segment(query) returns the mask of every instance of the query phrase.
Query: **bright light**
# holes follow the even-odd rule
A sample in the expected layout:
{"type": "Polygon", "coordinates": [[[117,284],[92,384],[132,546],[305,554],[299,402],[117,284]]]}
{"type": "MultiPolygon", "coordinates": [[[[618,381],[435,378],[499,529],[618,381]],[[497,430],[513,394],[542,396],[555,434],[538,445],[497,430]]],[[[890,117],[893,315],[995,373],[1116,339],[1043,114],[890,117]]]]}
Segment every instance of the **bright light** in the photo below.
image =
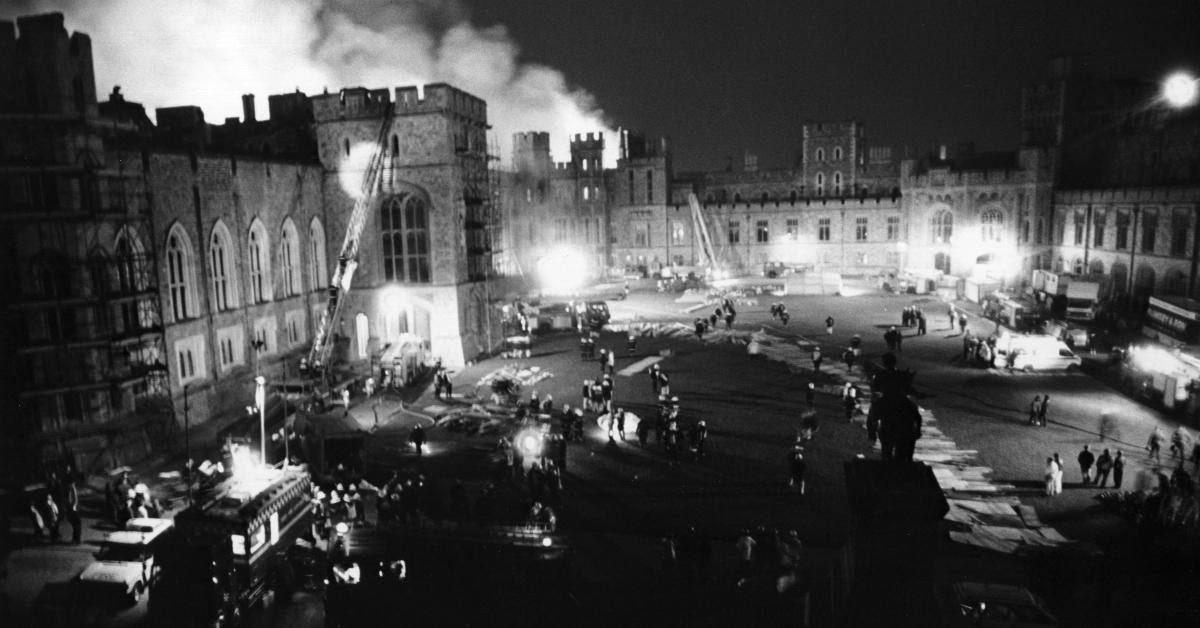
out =
{"type": "Polygon", "coordinates": [[[350,146],[349,155],[344,155],[340,163],[338,176],[341,187],[347,195],[356,200],[362,196],[363,178],[376,146],[368,142],[361,142],[350,146]]]}
{"type": "Polygon", "coordinates": [[[1129,360],[1136,369],[1153,373],[1170,374],[1182,374],[1188,371],[1184,362],[1179,359],[1176,355],[1160,347],[1153,346],[1129,347],[1129,360]]]}
{"type": "Polygon", "coordinates": [[[552,539],[549,537],[543,537],[541,541],[542,546],[545,547],[550,547],[552,544],[552,539]]]}
{"type": "Polygon", "coordinates": [[[404,311],[407,304],[404,292],[400,287],[392,286],[387,288],[380,293],[380,302],[382,309],[387,316],[392,317],[397,316],[404,311]]]}
{"type": "Polygon", "coordinates": [[[257,466],[255,458],[253,454],[249,448],[236,443],[231,448],[231,452],[232,472],[237,476],[242,477],[246,477],[255,472],[257,466]]]}
{"type": "Polygon", "coordinates": [[[588,273],[588,264],[584,257],[576,250],[565,248],[560,248],[551,251],[537,261],[537,269],[539,279],[545,292],[555,294],[569,294],[574,292],[583,285],[588,273]]]}
{"type": "Polygon", "coordinates": [[[540,456],[542,448],[542,439],[540,435],[530,431],[526,431],[521,434],[517,440],[518,445],[525,456],[532,457],[540,456]]]}
{"type": "Polygon", "coordinates": [[[345,522],[338,522],[335,527],[336,533],[343,536],[348,533],[349,527],[345,522]]]}
{"type": "Polygon", "coordinates": [[[1171,107],[1182,108],[1190,106],[1196,102],[1198,90],[1198,79],[1186,72],[1179,71],[1173,74],[1164,81],[1162,88],[1162,96],[1171,107]]]}

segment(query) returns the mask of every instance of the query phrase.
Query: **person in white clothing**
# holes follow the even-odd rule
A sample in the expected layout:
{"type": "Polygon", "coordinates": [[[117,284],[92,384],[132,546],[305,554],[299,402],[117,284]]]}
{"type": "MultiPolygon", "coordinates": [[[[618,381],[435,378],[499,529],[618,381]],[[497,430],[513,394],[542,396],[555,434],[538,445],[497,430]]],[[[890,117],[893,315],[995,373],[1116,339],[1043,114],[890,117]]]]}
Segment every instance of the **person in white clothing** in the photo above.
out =
{"type": "Polygon", "coordinates": [[[1054,495],[1061,494],[1063,489],[1063,482],[1064,470],[1063,463],[1058,453],[1053,454],[1053,461],[1057,468],[1056,470],[1054,482],[1054,495]]]}
{"type": "Polygon", "coordinates": [[[1053,496],[1055,487],[1055,479],[1057,475],[1057,467],[1052,457],[1048,457],[1046,460],[1046,466],[1044,472],[1045,495],[1049,496],[1053,496]]]}

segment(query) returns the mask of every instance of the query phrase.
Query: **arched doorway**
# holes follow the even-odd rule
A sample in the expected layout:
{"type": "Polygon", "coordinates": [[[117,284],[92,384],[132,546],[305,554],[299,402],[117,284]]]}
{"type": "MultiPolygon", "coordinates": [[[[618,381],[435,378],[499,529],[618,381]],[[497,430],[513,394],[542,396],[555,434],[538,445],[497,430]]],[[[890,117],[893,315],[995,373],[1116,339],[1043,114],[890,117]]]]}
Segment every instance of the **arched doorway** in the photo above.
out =
{"type": "Polygon", "coordinates": [[[1112,265],[1111,274],[1113,278],[1113,288],[1115,293],[1126,293],[1128,290],[1128,271],[1126,265],[1121,262],[1116,262],[1112,265]]]}
{"type": "Polygon", "coordinates": [[[1147,299],[1154,291],[1156,283],[1156,274],[1153,268],[1147,265],[1143,265],[1139,266],[1135,276],[1134,291],[1134,296],[1139,299],[1147,299]]]}
{"type": "Polygon", "coordinates": [[[949,254],[944,252],[935,253],[934,264],[934,268],[948,275],[951,273],[951,262],[949,254]]]}

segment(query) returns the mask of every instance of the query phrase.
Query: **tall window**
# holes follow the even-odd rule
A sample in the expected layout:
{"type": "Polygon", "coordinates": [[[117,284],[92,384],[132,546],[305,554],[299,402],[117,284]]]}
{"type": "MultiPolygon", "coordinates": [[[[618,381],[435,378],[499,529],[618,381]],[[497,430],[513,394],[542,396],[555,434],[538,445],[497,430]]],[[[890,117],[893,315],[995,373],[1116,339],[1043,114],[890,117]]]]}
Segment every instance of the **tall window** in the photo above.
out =
{"type": "Polygon", "coordinates": [[[948,210],[942,210],[934,215],[931,220],[931,239],[934,244],[949,243],[953,233],[953,214],[948,210]]]}
{"type": "Polygon", "coordinates": [[[636,247],[645,248],[650,246],[649,223],[639,222],[634,224],[634,244],[636,247]]]}
{"type": "Polygon", "coordinates": [[[886,231],[886,236],[887,240],[892,241],[899,240],[900,216],[887,216],[886,231]]]}
{"type": "Polygon", "coordinates": [[[842,172],[835,172],[833,175],[833,191],[834,195],[841,195],[842,191],[842,172]]]}
{"type": "Polygon", "coordinates": [[[210,251],[209,270],[211,278],[211,289],[214,309],[219,312],[231,309],[237,306],[238,300],[235,283],[232,240],[224,223],[218,222],[212,232],[210,240],[210,251]]]}
{"type": "Polygon", "coordinates": [[[280,256],[285,296],[291,296],[301,294],[300,261],[300,250],[298,234],[293,221],[289,218],[285,220],[281,233],[281,241],[280,256]]]}
{"type": "Polygon", "coordinates": [[[740,243],[740,221],[730,221],[728,224],[728,242],[731,244],[735,244],[740,243]]]}
{"type": "Polygon", "coordinates": [[[799,223],[798,219],[790,218],[786,220],[786,236],[789,241],[795,241],[798,239],[799,223]]]}
{"type": "Polygon", "coordinates": [[[635,176],[633,170],[628,170],[628,184],[629,204],[634,204],[635,176]]]}
{"type": "Polygon", "coordinates": [[[868,237],[868,217],[857,217],[855,220],[855,241],[866,241],[868,237]]]}
{"type": "Polygon", "coordinates": [[[1116,223],[1116,248],[1120,250],[1126,249],[1128,245],[1130,225],[1130,209],[1118,209],[1116,223]]]}
{"type": "Polygon", "coordinates": [[[309,229],[309,245],[310,249],[308,261],[310,286],[315,289],[327,287],[327,278],[328,268],[326,263],[325,238],[323,227],[318,219],[314,216],[309,229]]]}
{"type": "Polygon", "coordinates": [[[273,297],[270,276],[269,240],[265,229],[261,222],[256,219],[252,224],[249,233],[248,261],[250,280],[251,299],[253,303],[261,303],[269,300],[273,297]]]}
{"type": "Polygon", "coordinates": [[[818,241],[830,241],[831,237],[831,218],[820,218],[818,221],[818,241]]]}
{"type": "Polygon", "coordinates": [[[1086,214],[1084,210],[1079,209],[1074,212],[1074,244],[1081,247],[1084,243],[1086,220],[1086,214]]]}
{"type": "Polygon", "coordinates": [[[1147,208],[1142,211],[1142,252],[1149,253],[1153,253],[1155,249],[1158,223],[1158,213],[1156,209],[1147,208]]]}
{"type": "Polygon", "coordinates": [[[1171,256],[1182,256],[1187,254],[1187,244],[1190,225],[1190,216],[1187,210],[1182,208],[1176,208],[1172,210],[1171,223],[1171,256]]]}
{"type": "Polygon", "coordinates": [[[825,178],[823,173],[817,173],[815,180],[815,192],[816,196],[823,196],[824,192],[825,178]]]}
{"type": "Polygon", "coordinates": [[[416,283],[430,283],[430,262],[428,216],[428,205],[424,199],[411,193],[387,199],[382,208],[382,232],[385,279],[389,281],[402,281],[416,283]]]}
{"type": "Polygon", "coordinates": [[[756,221],[756,243],[769,243],[769,230],[768,221],[764,220],[756,221]]]}
{"type": "Polygon", "coordinates": [[[686,233],[683,221],[673,220],[671,224],[671,234],[670,239],[671,245],[676,246],[683,245],[685,242],[686,233]]]}
{"type": "Polygon", "coordinates": [[[646,170],[646,189],[647,203],[649,204],[653,203],[653,170],[646,170]]]}
{"type": "Polygon", "coordinates": [[[824,161],[825,157],[824,148],[817,148],[815,152],[815,161],[820,162],[824,161]]]}
{"type": "Polygon", "coordinates": [[[843,153],[842,148],[840,146],[833,148],[832,155],[832,159],[835,161],[839,161],[843,158],[843,153]]]}
{"type": "Polygon", "coordinates": [[[984,242],[999,242],[1002,240],[1004,216],[1002,212],[998,209],[987,209],[982,212],[980,220],[981,224],[981,240],[984,242]]]}
{"type": "Polygon", "coordinates": [[[171,231],[168,236],[166,252],[168,271],[168,285],[173,317],[175,321],[183,320],[194,314],[195,308],[192,302],[192,259],[190,242],[186,232],[177,224],[171,231]]]}
{"type": "Polygon", "coordinates": [[[1093,246],[1101,249],[1104,245],[1104,234],[1106,226],[1107,213],[1104,208],[1098,208],[1093,210],[1093,246]]]}

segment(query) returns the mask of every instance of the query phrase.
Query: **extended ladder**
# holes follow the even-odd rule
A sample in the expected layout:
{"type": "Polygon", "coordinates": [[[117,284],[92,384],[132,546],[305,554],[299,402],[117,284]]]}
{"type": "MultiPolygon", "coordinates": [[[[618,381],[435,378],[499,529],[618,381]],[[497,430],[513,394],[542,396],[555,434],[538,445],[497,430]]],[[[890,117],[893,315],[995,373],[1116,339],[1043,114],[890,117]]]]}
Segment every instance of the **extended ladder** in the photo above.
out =
{"type": "Polygon", "coordinates": [[[315,334],[306,365],[311,373],[327,374],[328,362],[333,346],[332,328],[338,323],[345,298],[351,287],[353,275],[356,269],[360,237],[364,226],[368,209],[380,184],[380,176],[387,158],[386,149],[392,114],[392,107],[388,105],[379,131],[375,148],[365,169],[360,192],[354,206],[338,258],[338,263],[328,290],[328,300],[315,334]]]}

